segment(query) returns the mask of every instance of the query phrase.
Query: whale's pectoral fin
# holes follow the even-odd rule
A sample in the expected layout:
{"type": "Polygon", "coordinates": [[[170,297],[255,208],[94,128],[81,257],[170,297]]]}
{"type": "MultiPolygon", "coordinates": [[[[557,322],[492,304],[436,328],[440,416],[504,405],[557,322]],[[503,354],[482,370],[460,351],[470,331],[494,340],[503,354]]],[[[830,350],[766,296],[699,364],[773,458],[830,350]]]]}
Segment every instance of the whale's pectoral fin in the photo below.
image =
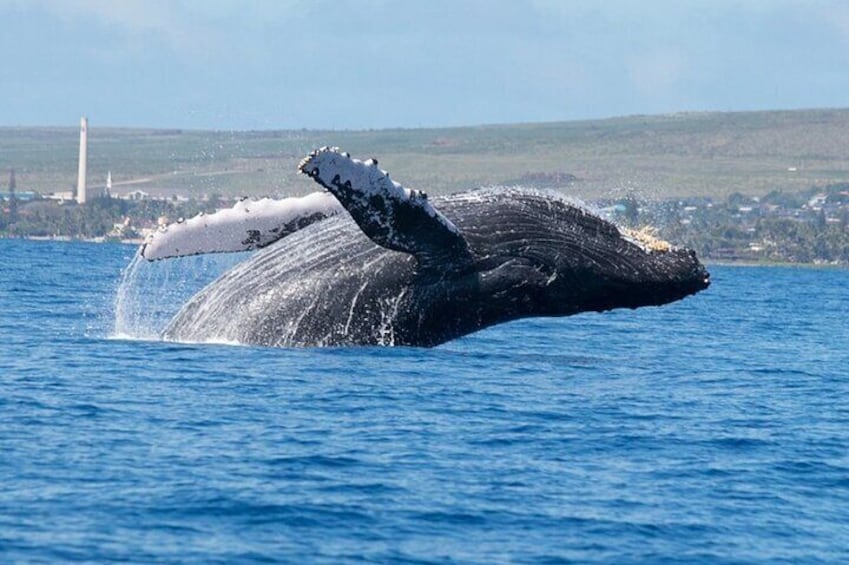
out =
{"type": "Polygon", "coordinates": [[[390,179],[388,173],[378,168],[376,160],[372,159],[364,162],[354,159],[335,148],[324,147],[311,153],[299,164],[299,171],[311,177],[334,195],[368,237],[380,246],[414,255],[420,266],[426,269],[442,270],[469,261],[469,253],[466,241],[455,225],[428,202],[427,195],[420,191],[408,189],[390,179]]]}
{"type": "Polygon", "coordinates": [[[264,247],[310,224],[341,212],[343,208],[333,196],[325,192],[316,192],[300,198],[294,197],[280,200],[268,199],[240,201],[232,208],[206,215],[202,214],[185,221],[179,221],[164,227],[150,236],[142,245],[141,255],[150,261],[167,258],[212,253],[246,251],[264,247]]]}

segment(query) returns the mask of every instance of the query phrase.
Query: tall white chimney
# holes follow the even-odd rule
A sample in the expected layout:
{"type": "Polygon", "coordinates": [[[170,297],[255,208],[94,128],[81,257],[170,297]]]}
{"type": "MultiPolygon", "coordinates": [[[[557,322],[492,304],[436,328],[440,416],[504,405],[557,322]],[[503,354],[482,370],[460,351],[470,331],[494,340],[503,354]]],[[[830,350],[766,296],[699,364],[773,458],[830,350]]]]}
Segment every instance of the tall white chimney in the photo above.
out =
{"type": "Polygon", "coordinates": [[[87,118],[82,116],[80,126],[80,135],[79,158],[78,170],[77,193],[77,202],[83,205],[86,201],[86,179],[87,157],[87,118]]]}

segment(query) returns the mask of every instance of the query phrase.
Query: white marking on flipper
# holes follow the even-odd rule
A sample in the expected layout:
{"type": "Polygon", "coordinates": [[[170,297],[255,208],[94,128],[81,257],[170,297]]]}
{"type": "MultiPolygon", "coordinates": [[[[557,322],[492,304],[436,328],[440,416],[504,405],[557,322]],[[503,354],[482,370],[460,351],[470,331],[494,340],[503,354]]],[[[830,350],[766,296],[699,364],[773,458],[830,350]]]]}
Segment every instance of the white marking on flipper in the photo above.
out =
{"type": "Polygon", "coordinates": [[[303,197],[292,197],[279,200],[265,198],[260,200],[241,200],[230,209],[222,210],[213,214],[200,214],[190,219],[172,224],[151,235],[141,248],[142,256],[148,260],[211,253],[247,251],[264,247],[313,222],[340,213],[343,209],[331,193],[315,192],[303,197]]]}

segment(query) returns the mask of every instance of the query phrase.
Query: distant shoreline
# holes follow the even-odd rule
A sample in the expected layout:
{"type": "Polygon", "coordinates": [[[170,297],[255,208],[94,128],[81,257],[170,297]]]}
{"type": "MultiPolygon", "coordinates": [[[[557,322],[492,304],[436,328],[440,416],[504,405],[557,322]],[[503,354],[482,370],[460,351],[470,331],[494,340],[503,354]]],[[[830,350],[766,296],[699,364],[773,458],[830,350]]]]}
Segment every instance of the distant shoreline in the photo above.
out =
{"type": "MultiPolygon", "coordinates": [[[[849,269],[849,265],[838,263],[815,263],[793,262],[761,261],[742,261],[716,260],[707,258],[702,260],[706,266],[757,267],[787,267],[811,269],[849,269]]],[[[34,241],[51,242],[113,244],[138,246],[144,243],[144,238],[115,239],[102,237],[88,238],[76,238],[69,236],[33,236],[19,237],[4,235],[0,235],[0,239],[8,239],[34,241]]]]}
{"type": "Polygon", "coordinates": [[[0,239],[35,241],[58,242],[66,242],[70,243],[74,242],[95,243],[99,244],[104,243],[132,245],[140,245],[145,242],[144,238],[129,238],[123,239],[111,238],[103,236],[99,237],[88,238],[68,236],[20,236],[0,235],[0,239]]]}
{"type": "Polygon", "coordinates": [[[764,262],[740,260],[742,261],[716,260],[707,259],[702,261],[706,266],[735,267],[749,267],[753,268],[764,267],[783,267],[813,269],[849,269],[849,265],[840,263],[819,263],[763,261],[764,262]]]}

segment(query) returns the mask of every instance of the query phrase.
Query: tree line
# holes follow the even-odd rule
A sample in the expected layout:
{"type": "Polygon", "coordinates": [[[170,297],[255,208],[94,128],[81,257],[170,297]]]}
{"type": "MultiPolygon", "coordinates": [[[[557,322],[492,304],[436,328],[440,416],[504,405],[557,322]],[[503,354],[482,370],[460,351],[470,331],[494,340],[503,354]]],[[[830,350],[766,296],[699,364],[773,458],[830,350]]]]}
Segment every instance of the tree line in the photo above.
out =
{"type": "MultiPolygon", "coordinates": [[[[774,192],[758,199],[734,193],[724,201],[716,203],[707,198],[653,202],[641,202],[632,196],[615,202],[617,211],[613,218],[618,224],[630,227],[654,226],[661,237],[675,244],[695,249],[700,256],[708,259],[803,263],[836,263],[849,265],[849,183],[798,193],[774,192]],[[819,207],[810,207],[809,202],[819,194],[819,207]]],[[[0,216],[0,237],[49,237],[96,238],[112,236],[123,238],[139,237],[141,228],[153,228],[159,222],[191,217],[200,212],[210,213],[226,205],[215,195],[205,200],[129,200],[105,197],[91,199],[84,205],[46,200],[18,203],[16,211],[7,201],[0,216]]]]}

